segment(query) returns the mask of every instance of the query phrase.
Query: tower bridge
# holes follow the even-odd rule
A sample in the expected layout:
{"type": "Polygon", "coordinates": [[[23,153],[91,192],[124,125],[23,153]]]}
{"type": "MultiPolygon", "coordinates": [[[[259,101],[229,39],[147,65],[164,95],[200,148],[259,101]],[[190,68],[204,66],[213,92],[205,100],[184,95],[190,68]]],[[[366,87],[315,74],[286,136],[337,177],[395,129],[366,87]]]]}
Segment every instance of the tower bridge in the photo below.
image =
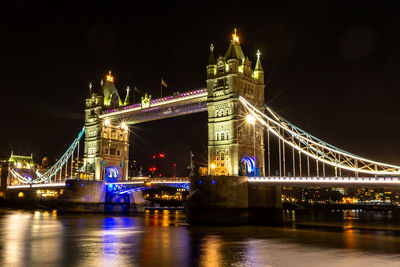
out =
{"type": "MultiPolygon", "coordinates": [[[[266,188],[275,188],[286,185],[309,186],[320,185],[343,186],[355,185],[364,186],[388,185],[395,186],[399,185],[400,166],[373,161],[343,150],[311,135],[288,121],[264,103],[264,72],[258,50],[255,65],[244,54],[238,36],[235,32],[225,54],[217,58],[214,55],[214,45],[210,45],[210,53],[206,70],[206,87],[155,99],[146,94],[139,103],[132,103],[128,86],[124,101],[115,86],[113,76],[110,71],[97,89],[90,83],[85,105],[85,126],[62,157],[46,172],[29,179],[15,166],[10,166],[8,189],[13,190],[44,186],[59,186],[67,180],[77,178],[103,182],[110,194],[129,194],[147,189],[150,184],[158,184],[189,187],[189,179],[191,192],[206,192],[227,199],[235,195],[242,195],[250,199],[252,192],[266,188]],[[129,125],[190,114],[198,112],[208,112],[208,144],[208,178],[183,178],[179,180],[172,178],[149,182],[142,179],[128,180],[129,140],[130,132],[129,125]],[[82,139],[84,144],[84,165],[73,167],[73,157],[79,159],[79,145],[82,139]],[[271,154],[271,145],[277,145],[277,154],[271,154]],[[248,191],[243,187],[243,183],[247,184],[248,191]]],[[[246,207],[238,199],[236,207],[246,207]]],[[[209,195],[205,199],[213,199],[209,195]]]]}

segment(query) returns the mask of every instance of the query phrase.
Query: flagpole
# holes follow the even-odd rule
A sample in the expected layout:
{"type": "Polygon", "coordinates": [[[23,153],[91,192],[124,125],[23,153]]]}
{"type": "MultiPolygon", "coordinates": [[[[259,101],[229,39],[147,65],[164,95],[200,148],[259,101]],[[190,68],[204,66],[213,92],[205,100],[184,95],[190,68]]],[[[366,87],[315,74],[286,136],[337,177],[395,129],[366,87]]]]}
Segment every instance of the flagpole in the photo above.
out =
{"type": "Polygon", "coordinates": [[[162,87],[163,87],[162,83],[163,79],[161,77],[161,85],[160,83],[161,90],[160,88],[161,94],[161,99],[162,97],[162,87]]]}

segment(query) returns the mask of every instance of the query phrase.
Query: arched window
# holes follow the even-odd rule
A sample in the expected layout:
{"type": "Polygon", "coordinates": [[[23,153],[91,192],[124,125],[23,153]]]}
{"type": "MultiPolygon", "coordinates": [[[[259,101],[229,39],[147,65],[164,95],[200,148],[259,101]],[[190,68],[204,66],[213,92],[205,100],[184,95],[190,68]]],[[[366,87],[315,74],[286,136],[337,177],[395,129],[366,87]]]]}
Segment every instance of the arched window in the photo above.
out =
{"type": "Polygon", "coordinates": [[[230,137],[230,133],[228,129],[226,132],[226,139],[228,140],[230,137]]]}
{"type": "Polygon", "coordinates": [[[229,110],[230,109],[226,108],[225,113],[227,115],[229,115],[229,110]]]}
{"type": "Polygon", "coordinates": [[[225,136],[224,132],[221,132],[221,140],[225,140],[225,136]]]}
{"type": "Polygon", "coordinates": [[[215,112],[215,117],[218,117],[219,115],[219,113],[217,109],[215,112]]]}
{"type": "Polygon", "coordinates": [[[220,138],[220,134],[218,133],[216,133],[216,140],[218,141],[220,138]]]}

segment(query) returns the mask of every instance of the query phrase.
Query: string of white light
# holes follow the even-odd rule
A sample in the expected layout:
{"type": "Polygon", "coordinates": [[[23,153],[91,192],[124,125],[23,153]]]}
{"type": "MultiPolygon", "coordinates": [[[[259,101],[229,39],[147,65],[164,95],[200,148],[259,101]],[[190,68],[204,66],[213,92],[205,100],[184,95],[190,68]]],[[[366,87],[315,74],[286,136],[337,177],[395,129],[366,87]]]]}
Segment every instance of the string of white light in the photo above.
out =
{"type": "Polygon", "coordinates": [[[281,120],[279,115],[274,113],[271,109],[267,108],[268,112],[276,119],[271,118],[250,104],[247,100],[240,96],[239,99],[243,105],[260,123],[268,128],[270,132],[277,136],[280,140],[304,154],[329,165],[335,167],[358,173],[366,173],[376,175],[400,175],[400,166],[393,165],[374,161],[349,153],[345,151],[336,149],[332,146],[323,144],[321,140],[315,141],[314,137],[301,130],[302,134],[297,133],[288,127],[286,121],[281,120]],[[323,155],[321,156],[317,156],[304,149],[295,142],[291,142],[285,139],[284,135],[274,129],[269,123],[271,123],[277,127],[284,130],[289,134],[305,144],[311,149],[323,155]],[[362,168],[366,166],[364,166],[357,168],[347,165],[349,159],[358,160],[362,163],[366,162],[367,163],[376,165],[383,170],[376,171],[362,168]],[[326,160],[330,157],[323,151],[317,151],[315,147],[311,147],[309,143],[326,150],[330,153],[336,153],[345,156],[347,160],[339,163],[335,160],[326,160]],[[386,170],[385,168],[391,168],[386,170]],[[269,122],[268,124],[265,120],[269,122]]]}
{"type": "Polygon", "coordinates": [[[83,127],[83,128],[76,139],[74,141],[68,149],[63,155],[48,171],[41,175],[39,172],[36,172],[38,178],[31,180],[15,171],[16,170],[11,170],[11,174],[16,178],[22,183],[34,184],[43,183],[49,180],[55,176],[65,164],[66,164],[73,154],[85,131],[85,127],[83,127]]]}

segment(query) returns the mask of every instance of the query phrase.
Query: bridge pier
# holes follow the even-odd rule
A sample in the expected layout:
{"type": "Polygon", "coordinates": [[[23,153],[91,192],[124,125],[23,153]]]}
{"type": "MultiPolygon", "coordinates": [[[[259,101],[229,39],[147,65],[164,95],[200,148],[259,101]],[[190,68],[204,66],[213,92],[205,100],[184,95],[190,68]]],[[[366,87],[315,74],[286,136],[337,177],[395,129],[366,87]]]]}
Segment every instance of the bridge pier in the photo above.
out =
{"type": "Polygon", "coordinates": [[[191,177],[190,182],[190,194],[187,200],[186,207],[186,217],[189,224],[224,225],[256,224],[282,224],[282,204],[280,196],[280,188],[274,186],[250,185],[247,181],[247,177],[227,176],[204,176],[200,177],[191,177]]]}
{"type": "Polygon", "coordinates": [[[64,212],[92,213],[100,213],[104,212],[105,208],[106,187],[104,183],[100,181],[76,180],[66,180],[66,187],[62,196],[60,200],[59,211],[64,212]]]}
{"type": "Polygon", "coordinates": [[[59,206],[60,206],[59,210],[63,212],[94,213],[127,213],[144,212],[144,199],[141,191],[136,192],[129,194],[114,194],[107,191],[107,186],[104,182],[100,181],[76,180],[66,180],[66,187],[59,206]]]}

